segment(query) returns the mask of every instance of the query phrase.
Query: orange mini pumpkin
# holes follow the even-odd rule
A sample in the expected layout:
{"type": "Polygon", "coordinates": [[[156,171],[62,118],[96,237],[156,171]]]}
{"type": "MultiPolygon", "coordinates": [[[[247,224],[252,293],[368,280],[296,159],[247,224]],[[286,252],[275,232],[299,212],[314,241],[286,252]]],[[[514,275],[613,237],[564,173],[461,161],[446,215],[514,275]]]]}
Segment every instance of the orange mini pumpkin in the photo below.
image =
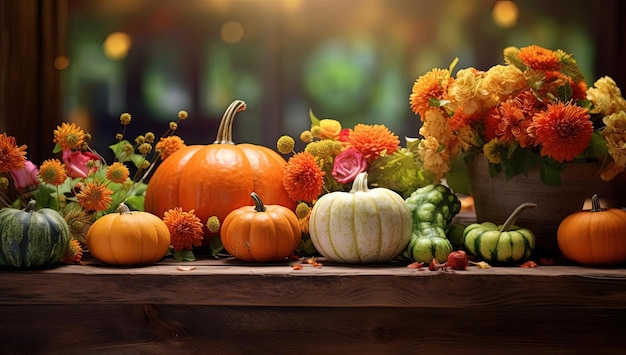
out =
{"type": "Polygon", "coordinates": [[[226,251],[239,260],[261,262],[280,261],[294,252],[301,238],[301,232],[298,218],[292,210],[279,205],[265,205],[254,191],[251,196],[256,206],[246,206],[236,209],[229,214],[223,222],[221,240],[226,251]]]}
{"type": "MultiPolygon", "coordinates": [[[[186,210],[195,210],[196,215],[204,224],[211,216],[217,216],[222,222],[230,212],[242,206],[250,205],[250,193],[256,191],[266,203],[281,205],[291,209],[295,209],[295,202],[290,199],[282,184],[283,169],[286,163],[285,159],[272,149],[260,145],[248,144],[235,144],[232,140],[232,126],[235,114],[246,109],[246,103],[237,99],[227,109],[220,124],[215,142],[208,145],[194,145],[185,147],[175,152],[161,163],[150,179],[145,196],[145,210],[159,216],[173,207],[180,207],[186,210]]],[[[203,244],[207,246],[212,238],[204,238],[203,244]]]]}
{"type": "Polygon", "coordinates": [[[588,265],[607,265],[618,264],[626,262],[626,211],[615,208],[601,209],[597,194],[591,198],[592,206],[591,210],[583,210],[569,215],[561,222],[557,231],[557,237],[559,248],[566,258],[577,263],[588,265]]]}
{"type": "Polygon", "coordinates": [[[90,226],[86,238],[86,244],[91,254],[102,263],[125,266],[150,264],[161,260],[165,255],[170,245],[170,234],[166,224],[158,217],[148,212],[132,211],[123,203],[118,207],[118,213],[110,213],[99,218],[90,226]]]}

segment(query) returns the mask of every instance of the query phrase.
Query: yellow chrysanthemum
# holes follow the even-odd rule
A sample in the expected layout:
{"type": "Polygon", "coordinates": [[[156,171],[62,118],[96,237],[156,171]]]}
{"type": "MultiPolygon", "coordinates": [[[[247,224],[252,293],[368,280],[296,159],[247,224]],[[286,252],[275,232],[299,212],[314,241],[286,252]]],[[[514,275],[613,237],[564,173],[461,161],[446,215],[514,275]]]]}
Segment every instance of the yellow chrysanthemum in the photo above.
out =
{"type": "Polygon", "coordinates": [[[101,182],[97,181],[91,181],[83,185],[80,191],[76,196],[79,204],[87,211],[103,211],[108,209],[112,202],[111,196],[114,192],[101,182]]]}
{"type": "Polygon", "coordinates": [[[79,127],[73,123],[69,124],[64,122],[54,130],[54,137],[53,142],[57,144],[64,150],[68,150],[80,148],[84,142],[85,138],[85,134],[83,130],[79,127]]]}
{"type": "Polygon", "coordinates": [[[39,176],[43,182],[51,185],[56,186],[63,184],[67,177],[65,165],[61,163],[58,159],[50,159],[43,162],[39,168],[39,176]]]}
{"type": "Polygon", "coordinates": [[[122,183],[126,181],[130,173],[128,168],[123,164],[119,162],[115,162],[107,168],[106,173],[106,178],[115,183],[122,183]]]}

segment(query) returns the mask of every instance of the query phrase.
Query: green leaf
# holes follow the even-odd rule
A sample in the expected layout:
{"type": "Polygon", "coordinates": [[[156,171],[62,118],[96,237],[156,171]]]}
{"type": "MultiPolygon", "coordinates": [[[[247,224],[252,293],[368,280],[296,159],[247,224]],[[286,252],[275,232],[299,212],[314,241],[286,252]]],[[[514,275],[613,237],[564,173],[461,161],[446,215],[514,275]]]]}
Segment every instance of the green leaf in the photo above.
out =
{"type": "Polygon", "coordinates": [[[210,243],[211,255],[215,257],[219,253],[224,250],[224,249],[223,245],[219,236],[216,236],[211,239],[210,243]]]}
{"type": "Polygon", "coordinates": [[[140,154],[131,154],[130,156],[130,160],[132,161],[135,166],[135,167],[140,168],[145,160],[146,160],[146,157],[140,154]]]}
{"type": "Polygon", "coordinates": [[[505,48],[503,53],[504,59],[507,64],[509,64],[513,65],[522,71],[526,71],[527,67],[519,57],[518,58],[519,49],[515,47],[509,47],[505,48]]]}
{"type": "Polygon", "coordinates": [[[557,186],[561,185],[561,181],[560,172],[562,169],[562,165],[555,161],[551,159],[545,159],[541,167],[540,176],[542,181],[547,185],[557,186]]]}
{"type": "Polygon", "coordinates": [[[55,144],[54,149],[53,147],[52,153],[55,154],[61,152],[62,150],[61,146],[59,144],[55,144]]]}
{"type": "Polygon", "coordinates": [[[591,157],[597,158],[601,160],[608,155],[608,148],[606,140],[602,137],[600,133],[595,130],[592,135],[591,140],[588,147],[586,148],[585,155],[591,157]]]}
{"type": "Polygon", "coordinates": [[[558,92],[559,100],[563,102],[567,102],[572,98],[573,94],[573,90],[569,83],[564,84],[566,85],[561,86],[558,88],[558,92]]]}
{"type": "Polygon", "coordinates": [[[195,256],[192,251],[188,250],[183,250],[179,251],[175,251],[173,254],[173,258],[178,261],[194,261],[196,260],[195,256]]]}
{"type": "Polygon", "coordinates": [[[317,118],[314,114],[311,108],[309,111],[309,115],[311,122],[311,126],[319,126],[320,124],[320,119],[317,118]]]}
{"type": "Polygon", "coordinates": [[[457,193],[469,195],[471,192],[471,186],[469,172],[467,166],[464,162],[457,159],[452,165],[450,169],[446,175],[446,181],[451,190],[455,193],[457,193]]]}
{"type": "Polygon", "coordinates": [[[127,140],[122,140],[117,143],[109,146],[110,149],[112,150],[117,161],[122,162],[122,163],[130,160],[130,155],[125,153],[123,148],[125,144],[129,144],[131,143],[127,140]]]}
{"type": "Polygon", "coordinates": [[[145,197],[142,195],[134,195],[127,197],[127,198],[125,202],[129,207],[132,210],[141,211],[145,211],[145,197]]]}
{"type": "Polygon", "coordinates": [[[580,70],[576,61],[573,55],[565,52],[561,50],[557,50],[556,52],[562,67],[561,71],[567,75],[572,77],[573,80],[576,84],[584,80],[584,76],[580,70]]]}

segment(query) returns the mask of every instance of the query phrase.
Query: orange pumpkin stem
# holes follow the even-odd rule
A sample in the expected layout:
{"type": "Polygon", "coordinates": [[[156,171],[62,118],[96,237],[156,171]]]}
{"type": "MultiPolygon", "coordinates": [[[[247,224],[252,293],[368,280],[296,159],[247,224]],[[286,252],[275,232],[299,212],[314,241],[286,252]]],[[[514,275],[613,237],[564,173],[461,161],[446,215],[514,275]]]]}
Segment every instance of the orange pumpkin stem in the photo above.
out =
{"type": "Polygon", "coordinates": [[[245,102],[241,100],[234,100],[229,106],[225,112],[221,120],[219,125],[216,139],[213,143],[222,144],[235,144],[232,140],[232,128],[235,115],[239,112],[245,111],[247,107],[245,102]]]}
{"type": "Polygon", "coordinates": [[[131,212],[128,206],[121,202],[117,209],[117,212],[121,214],[131,214],[131,212]]]}
{"type": "Polygon", "coordinates": [[[255,204],[255,210],[258,212],[265,212],[266,210],[266,208],[263,203],[260,197],[254,191],[253,193],[252,191],[251,196],[255,204]]]}
{"type": "Polygon", "coordinates": [[[537,204],[533,203],[523,203],[516,208],[507,219],[500,229],[500,232],[508,232],[510,229],[514,224],[521,213],[524,210],[528,208],[533,208],[537,207],[537,204]]]}
{"type": "Polygon", "coordinates": [[[597,194],[594,194],[591,199],[591,204],[592,206],[590,211],[593,212],[600,212],[604,210],[601,207],[599,198],[597,194]]]}

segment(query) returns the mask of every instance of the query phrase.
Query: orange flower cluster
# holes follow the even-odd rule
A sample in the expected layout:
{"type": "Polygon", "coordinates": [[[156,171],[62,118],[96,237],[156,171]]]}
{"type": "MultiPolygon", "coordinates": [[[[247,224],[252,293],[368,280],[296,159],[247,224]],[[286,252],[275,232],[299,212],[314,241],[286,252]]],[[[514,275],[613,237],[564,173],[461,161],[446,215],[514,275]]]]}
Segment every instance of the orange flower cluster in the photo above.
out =
{"type": "Polygon", "coordinates": [[[468,151],[481,151],[498,170],[505,170],[509,176],[522,172],[516,170],[523,162],[534,161],[536,166],[557,166],[563,163],[593,158],[604,162],[602,178],[609,179],[625,169],[626,163],[626,113],[626,103],[614,81],[607,77],[598,80],[593,87],[588,88],[573,56],[561,50],[552,50],[533,45],[521,49],[510,47],[504,50],[505,65],[496,65],[485,71],[469,68],[458,70],[455,77],[451,74],[456,62],[447,69],[433,69],[415,81],[409,99],[410,107],[422,120],[418,152],[425,168],[435,174],[437,180],[443,178],[452,168],[454,161],[468,151]],[[611,134],[600,134],[606,125],[611,127],[611,134]],[[592,139],[601,135],[604,139],[592,139]]]}

